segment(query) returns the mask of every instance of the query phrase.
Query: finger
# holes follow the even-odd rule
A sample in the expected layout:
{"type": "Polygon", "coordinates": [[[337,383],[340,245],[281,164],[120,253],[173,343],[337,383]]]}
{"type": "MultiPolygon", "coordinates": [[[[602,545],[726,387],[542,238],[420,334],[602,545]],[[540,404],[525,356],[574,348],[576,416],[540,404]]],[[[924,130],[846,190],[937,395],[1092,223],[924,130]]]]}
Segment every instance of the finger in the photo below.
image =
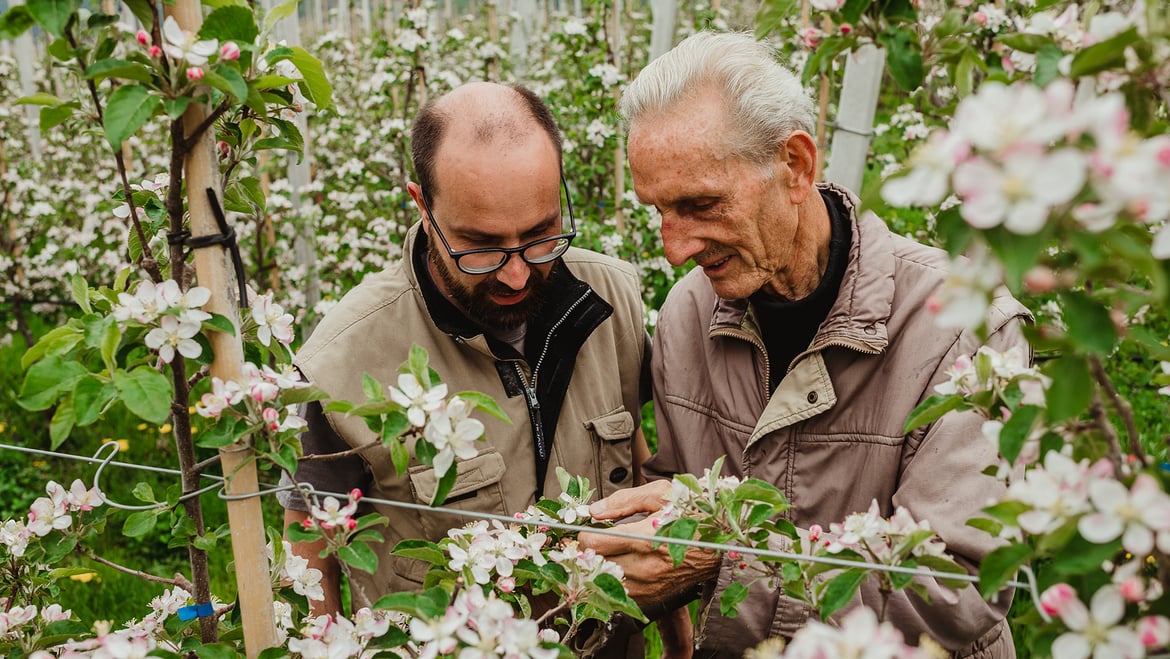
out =
{"type": "Polygon", "coordinates": [[[608,497],[595,502],[590,507],[590,514],[597,519],[615,519],[639,513],[652,513],[662,508],[665,498],[669,494],[671,487],[670,481],[660,480],[636,487],[617,491],[608,497]]]}
{"type": "Polygon", "coordinates": [[[651,545],[649,540],[640,540],[597,533],[584,532],[579,535],[578,540],[581,547],[587,549],[592,549],[599,554],[607,557],[611,557],[624,554],[641,553],[651,552],[651,545]]]}

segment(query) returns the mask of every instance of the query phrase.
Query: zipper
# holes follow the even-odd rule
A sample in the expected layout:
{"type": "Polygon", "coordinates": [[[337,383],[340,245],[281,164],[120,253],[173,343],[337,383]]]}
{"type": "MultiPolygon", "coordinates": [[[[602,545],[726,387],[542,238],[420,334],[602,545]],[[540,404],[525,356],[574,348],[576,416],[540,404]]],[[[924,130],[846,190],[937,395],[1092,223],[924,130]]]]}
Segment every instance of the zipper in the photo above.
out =
{"type": "Polygon", "coordinates": [[[525,376],[519,362],[513,362],[517,374],[523,386],[527,405],[529,410],[538,456],[542,463],[546,464],[549,457],[543,430],[543,422],[540,410],[541,406],[536,391],[540,368],[548,352],[553,334],[565,322],[575,309],[589,297],[591,291],[586,291],[582,296],[572,303],[562,316],[551,326],[538,359],[532,370],[532,377],[530,382],[525,376]]]}
{"type": "Polygon", "coordinates": [[[717,328],[709,333],[710,336],[720,336],[740,339],[748,342],[757,348],[763,357],[765,369],[762,387],[765,393],[765,401],[769,401],[771,393],[769,384],[770,382],[770,361],[764,344],[754,334],[738,328],[717,328]]]}
{"type": "Polygon", "coordinates": [[[806,355],[817,352],[829,347],[841,347],[853,350],[864,354],[873,355],[881,354],[881,350],[863,342],[854,342],[838,339],[831,339],[822,343],[814,345],[807,350],[797,355],[789,365],[786,373],[791,372],[793,365],[806,355]]]}

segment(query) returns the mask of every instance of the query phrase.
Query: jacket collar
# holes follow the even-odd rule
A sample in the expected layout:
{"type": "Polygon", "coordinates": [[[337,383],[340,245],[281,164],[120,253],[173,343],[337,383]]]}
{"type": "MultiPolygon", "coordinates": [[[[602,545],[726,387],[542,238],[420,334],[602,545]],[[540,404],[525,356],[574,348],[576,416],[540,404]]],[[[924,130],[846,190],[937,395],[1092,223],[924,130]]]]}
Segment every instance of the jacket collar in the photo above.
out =
{"type": "MultiPolygon", "coordinates": [[[[817,185],[818,189],[839,196],[849,215],[853,233],[848,262],[837,299],[814,338],[810,349],[815,351],[830,345],[839,345],[872,354],[882,352],[888,344],[887,324],[893,305],[895,260],[890,233],[884,222],[870,212],[858,214],[859,201],[851,192],[834,184],[822,183],[817,185]]],[[[741,329],[758,334],[758,325],[754,320],[755,316],[748,299],[728,300],[717,296],[709,331],[728,328],[741,329]]]]}

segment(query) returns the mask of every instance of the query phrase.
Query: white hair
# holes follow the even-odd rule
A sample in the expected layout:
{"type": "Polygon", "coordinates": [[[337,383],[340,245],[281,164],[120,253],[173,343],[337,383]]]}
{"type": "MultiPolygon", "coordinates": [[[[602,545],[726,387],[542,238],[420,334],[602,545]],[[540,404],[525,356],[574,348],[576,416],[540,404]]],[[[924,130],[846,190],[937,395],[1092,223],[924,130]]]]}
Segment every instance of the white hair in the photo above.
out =
{"type": "Polygon", "coordinates": [[[815,112],[812,100],[795,74],[777,62],[774,49],[747,33],[733,32],[727,33],[699,32],[684,40],[673,49],[647,65],[626,89],[621,99],[620,110],[630,128],[640,119],[669,110],[706,88],[713,87],[720,91],[726,108],[730,131],[728,146],[732,155],[757,164],[768,165],[781,143],[797,130],[813,133],[815,129],[815,112]]]}

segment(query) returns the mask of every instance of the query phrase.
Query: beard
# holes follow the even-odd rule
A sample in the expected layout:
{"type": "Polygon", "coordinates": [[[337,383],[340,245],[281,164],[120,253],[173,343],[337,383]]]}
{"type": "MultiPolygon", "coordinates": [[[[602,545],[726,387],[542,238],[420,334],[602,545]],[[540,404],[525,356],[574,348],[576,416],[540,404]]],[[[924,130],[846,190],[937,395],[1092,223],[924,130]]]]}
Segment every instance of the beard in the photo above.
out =
{"type": "Polygon", "coordinates": [[[491,273],[475,284],[470,285],[457,276],[442,257],[434,241],[428,241],[428,254],[450,296],[470,319],[490,329],[504,331],[514,330],[536,317],[541,309],[547,296],[548,282],[544,274],[530,266],[530,275],[524,288],[526,295],[520,302],[510,305],[500,305],[491,299],[492,295],[515,294],[514,290],[501,282],[491,273]]]}

